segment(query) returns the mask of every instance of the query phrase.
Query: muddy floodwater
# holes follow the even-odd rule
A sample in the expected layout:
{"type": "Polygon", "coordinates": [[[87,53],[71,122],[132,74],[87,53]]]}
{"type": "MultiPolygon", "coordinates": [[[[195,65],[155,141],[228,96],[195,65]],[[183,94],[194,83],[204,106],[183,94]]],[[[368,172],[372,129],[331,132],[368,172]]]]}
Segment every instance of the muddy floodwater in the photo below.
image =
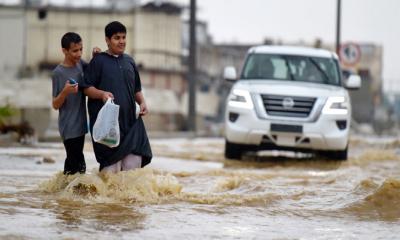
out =
{"type": "Polygon", "coordinates": [[[154,155],[153,163],[143,169],[111,175],[98,174],[98,166],[91,151],[91,144],[86,142],[85,151],[88,172],[84,175],[64,176],[61,172],[65,155],[61,143],[41,143],[32,147],[16,146],[0,146],[0,239],[223,239],[400,239],[400,142],[393,138],[352,137],[350,148],[350,158],[346,161],[329,161],[321,159],[311,159],[305,155],[271,152],[245,156],[244,161],[224,160],[223,155],[224,139],[151,139],[154,155]]]}

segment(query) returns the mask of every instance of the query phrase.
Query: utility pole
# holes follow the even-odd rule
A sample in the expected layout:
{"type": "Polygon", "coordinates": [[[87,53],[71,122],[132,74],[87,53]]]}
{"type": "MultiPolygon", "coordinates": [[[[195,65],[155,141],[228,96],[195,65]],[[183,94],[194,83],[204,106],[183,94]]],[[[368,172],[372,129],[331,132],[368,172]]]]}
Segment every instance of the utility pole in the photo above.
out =
{"type": "Polygon", "coordinates": [[[27,18],[28,0],[24,0],[23,3],[23,16],[22,43],[22,63],[21,76],[19,77],[23,78],[22,77],[25,73],[27,66],[27,26],[28,22],[27,18]]]}
{"type": "Polygon", "coordinates": [[[340,41],[341,29],[341,0],[337,0],[337,10],[336,27],[336,53],[339,55],[341,40],[340,41]]]}
{"type": "Polygon", "coordinates": [[[196,132],[196,46],[196,0],[190,0],[190,17],[189,26],[190,38],[189,55],[189,59],[188,63],[189,65],[188,78],[189,82],[188,87],[189,94],[188,99],[188,122],[187,126],[189,131],[196,132]]]}

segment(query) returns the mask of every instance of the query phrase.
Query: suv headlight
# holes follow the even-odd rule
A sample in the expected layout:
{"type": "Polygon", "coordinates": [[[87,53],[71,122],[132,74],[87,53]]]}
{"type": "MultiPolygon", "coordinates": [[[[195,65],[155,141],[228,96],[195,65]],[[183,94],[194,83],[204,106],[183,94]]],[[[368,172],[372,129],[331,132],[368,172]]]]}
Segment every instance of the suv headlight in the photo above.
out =
{"type": "Polygon", "coordinates": [[[347,98],[343,97],[329,97],[325,104],[325,105],[322,111],[323,114],[341,114],[345,115],[349,113],[348,112],[349,102],[347,98]]]}
{"type": "Polygon", "coordinates": [[[228,105],[230,106],[242,108],[251,109],[254,107],[253,104],[251,97],[249,92],[245,90],[235,89],[234,89],[229,96],[228,101],[228,105]]]}

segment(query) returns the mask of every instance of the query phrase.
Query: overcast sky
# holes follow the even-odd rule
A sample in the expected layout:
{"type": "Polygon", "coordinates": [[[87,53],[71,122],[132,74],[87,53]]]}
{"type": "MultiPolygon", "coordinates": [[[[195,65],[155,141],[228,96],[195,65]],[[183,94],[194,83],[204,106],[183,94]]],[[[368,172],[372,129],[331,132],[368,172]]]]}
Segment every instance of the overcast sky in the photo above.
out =
{"type": "MultiPolygon", "coordinates": [[[[292,42],[300,40],[311,42],[320,37],[324,42],[334,44],[335,40],[336,8],[336,0],[197,0],[199,18],[207,22],[211,34],[215,42],[258,43],[262,42],[264,38],[280,39],[285,42],[292,42]]],[[[400,21],[400,0],[342,0],[342,42],[350,41],[371,43],[382,45],[384,49],[384,64],[383,75],[384,79],[400,81],[400,61],[397,57],[400,53],[400,29],[397,25],[400,21]]],[[[75,2],[101,4],[107,0],[74,0],[75,2]]],[[[191,0],[172,0],[176,2],[188,5],[191,0]]],[[[66,3],[72,0],[50,0],[50,2],[66,3]]],[[[17,0],[1,0],[11,2],[17,0]]]]}

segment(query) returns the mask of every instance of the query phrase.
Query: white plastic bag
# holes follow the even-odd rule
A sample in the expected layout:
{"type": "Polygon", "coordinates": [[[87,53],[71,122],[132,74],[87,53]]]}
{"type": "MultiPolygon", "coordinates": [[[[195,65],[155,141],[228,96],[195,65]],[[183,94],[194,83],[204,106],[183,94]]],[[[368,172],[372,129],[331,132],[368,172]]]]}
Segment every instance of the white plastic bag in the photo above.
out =
{"type": "Polygon", "coordinates": [[[118,122],[119,114],[119,105],[116,104],[109,98],[99,112],[93,128],[93,137],[94,141],[111,147],[117,147],[120,141],[120,137],[119,120],[118,122]]]}
{"type": "Polygon", "coordinates": [[[138,119],[140,114],[140,108],[139,104],[135,101],[135,106],[136,110],[135,115],[136,119],[138,119]]]}

